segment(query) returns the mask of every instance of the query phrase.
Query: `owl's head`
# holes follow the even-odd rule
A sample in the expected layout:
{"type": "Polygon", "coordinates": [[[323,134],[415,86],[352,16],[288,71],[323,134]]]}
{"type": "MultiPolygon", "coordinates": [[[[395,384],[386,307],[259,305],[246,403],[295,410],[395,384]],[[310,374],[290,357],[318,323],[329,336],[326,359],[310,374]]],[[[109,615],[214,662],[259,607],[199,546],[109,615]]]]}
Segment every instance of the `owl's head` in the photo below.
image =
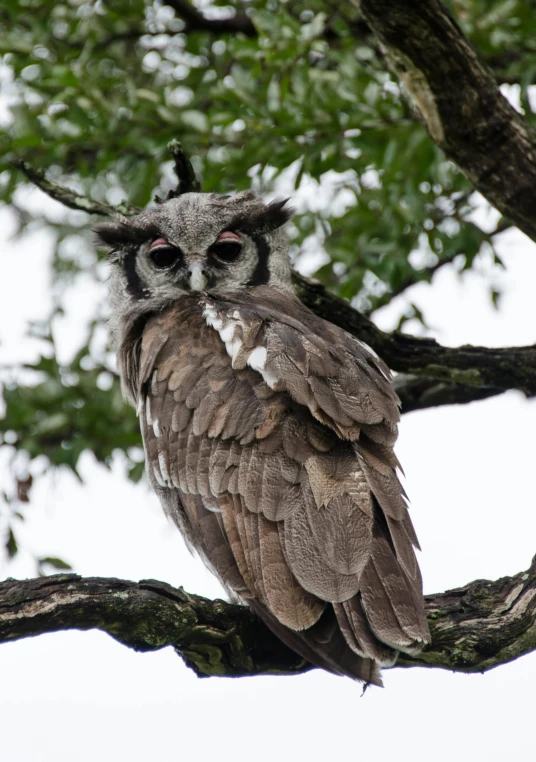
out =
{"type": "Polygon", "coordinates": [[[293,213],[285,207],[286,200],[266,204],[250,191],[231,196],[205,193],[187,193],[134,216],[100,224],[94,228],[99,242],[110,249],[112,306],[116,317],[158,311],[185,293],[192,291],[229,291],[261,285],[268,285],[287,290],[292,288],[287,240],[281,228],[293,213]]]}

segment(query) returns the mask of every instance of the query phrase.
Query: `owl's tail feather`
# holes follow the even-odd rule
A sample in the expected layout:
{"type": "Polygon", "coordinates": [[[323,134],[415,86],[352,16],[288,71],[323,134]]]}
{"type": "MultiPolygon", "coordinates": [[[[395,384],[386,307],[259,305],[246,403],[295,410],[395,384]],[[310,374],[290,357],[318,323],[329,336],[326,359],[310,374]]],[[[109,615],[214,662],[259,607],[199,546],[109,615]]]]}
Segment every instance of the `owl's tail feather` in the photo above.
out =
{"type": "Polygon", "coordinates": [[[372,631],[364,612],[360,595],[359,593],[352,598],[341,603],[334,603],[333,606],[337,620],[345,639],[352,651],[365,658],[372,658],[382,667],[393,666],[398,655],[398,651],[379,640],[372,631]]]}
{"type": "Polygon", "coordinates": [[[304,631],[294,631],[283,625],[257,600],[251,598],[246,602],[254,612],[281,641],[313,665],[342,676],[346,676],[363,682],[367,685],[372,684],[379,686],[383,686],[378,665],[373,659],[360,657],[349,647],[340,629],[333,609],[329,604],[317,624],[304,631]]]}

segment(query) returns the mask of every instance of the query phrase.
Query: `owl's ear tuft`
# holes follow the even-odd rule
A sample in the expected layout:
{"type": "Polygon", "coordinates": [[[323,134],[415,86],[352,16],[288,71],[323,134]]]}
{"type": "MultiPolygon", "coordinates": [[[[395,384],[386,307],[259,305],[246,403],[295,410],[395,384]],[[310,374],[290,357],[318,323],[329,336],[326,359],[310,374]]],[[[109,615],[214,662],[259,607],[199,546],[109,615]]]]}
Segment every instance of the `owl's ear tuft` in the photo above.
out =
{"type": "Polygon", "coordinates": [[[106,222],[100,223],[94,226],[93,231],[95,235],[95,243],[104,247],[110,247],[114,248],[123,244],[130,243],[136,240],[135,232],[126,221],[120,220],[106,222]]]}
{"type": "Polygon", "coordinates": [[[265,224],[270,225],[272,230],[274,230],[281,227],[289,221],[295,212],[294,207],[285,207],[290,200],[290,198],[281,200],[276,200],[269,203],[265,208],[264,214],[265,224]]]}
{"type": "Polygon", "coordinates": [[[228,226],[228,230],[237,230],[252,236],[269,233],[283,226],[294,215],[294,209],[290,207],[284,208],[290,199],[286,199],[273,201],[259,209],[252,210],[246,215],[237,215],[228,226]]]}
{"type": "Polygon", "coordinates": [[[129,232],[128,227],[124,222],[116,221],[118,222],[100,222],[92,228],[95,235],[95,243],[98,245],[107,247],[114,246],[125,241],[129,232]]]}

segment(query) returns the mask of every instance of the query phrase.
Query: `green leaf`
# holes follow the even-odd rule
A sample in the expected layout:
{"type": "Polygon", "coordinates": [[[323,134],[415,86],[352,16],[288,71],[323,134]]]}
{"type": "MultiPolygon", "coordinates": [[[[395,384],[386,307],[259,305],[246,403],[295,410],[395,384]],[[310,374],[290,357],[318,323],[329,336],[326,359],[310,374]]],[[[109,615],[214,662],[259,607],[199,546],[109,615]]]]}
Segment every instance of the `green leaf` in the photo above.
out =
{"type": "Polygon", "coordinates": [[[38,561],[39,566],[47,565],[59,570],[72,570],[72,566],[66,562],[59,558],[55,557],[50,557],[46,556],[48,557],[39,558],[38,561]]]}
{"type": "Polygon", "coordinates": [[[7,552],[9,558],[13,558],[17,554],[18,550],[18,545],[13,531],[11,527],[9,527],[8,532],[8,536],[5,545],[7,552]]]}

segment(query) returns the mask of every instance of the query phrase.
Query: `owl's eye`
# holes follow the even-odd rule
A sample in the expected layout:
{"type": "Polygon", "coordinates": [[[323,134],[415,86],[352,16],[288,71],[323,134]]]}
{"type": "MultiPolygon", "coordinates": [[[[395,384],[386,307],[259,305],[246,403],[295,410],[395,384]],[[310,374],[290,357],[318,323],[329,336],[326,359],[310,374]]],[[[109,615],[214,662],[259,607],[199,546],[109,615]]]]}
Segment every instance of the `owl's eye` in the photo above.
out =
{"type": "Polygon", "coordinates": [[[218,237],[216,241],[211,248],[211,254],[218,260],[225,263],[230,263],[237,260],[242,250],[242,243],[240,240],[239,236],[231,232],[223,232],[218,237]]]}
{"type": "Polygon", "coordinates": [[[152,243],[150,247],[150,257],[156,268],[163,269],[171,267],[179,261],[182,257],[182,251],[177,247],[175,247],[170,244],[163,238],[159,238],[152,243]]]}

